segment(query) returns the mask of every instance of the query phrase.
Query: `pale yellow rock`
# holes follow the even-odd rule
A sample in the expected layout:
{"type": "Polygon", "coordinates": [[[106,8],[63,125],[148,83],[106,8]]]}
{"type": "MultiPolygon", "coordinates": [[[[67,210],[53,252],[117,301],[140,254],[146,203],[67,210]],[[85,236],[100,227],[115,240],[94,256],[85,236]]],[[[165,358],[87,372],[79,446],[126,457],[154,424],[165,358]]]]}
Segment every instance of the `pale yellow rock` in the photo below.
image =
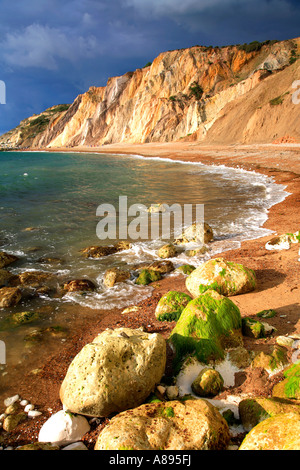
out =
{"type": "Polygon", "coordinates": [[[199,399],[195,400],[188,400],[181,402],[176,400],[172,401],[148,404],[144,404],[137,408],[123,412],[113,418],[107,426],[100,433],[95,446],[95,450],[225,450],[229,442],[229,430],[226,421],[215,407],[205,400],[199,399]]]}

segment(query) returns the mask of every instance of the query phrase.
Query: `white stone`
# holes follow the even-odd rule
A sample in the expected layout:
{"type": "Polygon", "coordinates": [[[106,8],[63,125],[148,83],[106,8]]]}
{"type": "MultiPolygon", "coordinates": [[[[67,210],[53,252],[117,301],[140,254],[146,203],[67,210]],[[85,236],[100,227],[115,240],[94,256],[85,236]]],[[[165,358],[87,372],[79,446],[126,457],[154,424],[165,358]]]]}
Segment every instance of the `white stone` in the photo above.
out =
{"type": "Polygon", "coordinates": [[[34,410],[34,406],[33,404],[29,404],[25,406],[24,411],[27,413],[30,411],[34,410]]]}
{"type": "Polygon", "coordinates": [[[57,445],[68,444],[81,440],[84,435],[91,429],[86,418],[80,415],[77,415],[61,410],[49,418],[41,428],[38,439],[39,442],[49,442],[57,444],[57,445]]]}
{"type": "Polygon", "coordinates": [[[20,405],[26,407],[24,406],[28,405],[29,402],[26,400],[22,400],[20,403],[20,405]]]}
{"type": "Polygon", "coordinates": [[[20,398],[19,395],[15,395],[15,396],[10,397],[4,400],[4,403],[6,407],[8,407],[17,402],[19,399],[20,398]]]}
{"type": "Polygon", "coordinates": [[[34,418],[39,416],[43,414],[42,413],[36,410],[30,410],[28,413],[28,417],[30,418],[34,418]]]}
{"type": "Polygon", "coordinates": [[[88,450],[86,446],[85,446],[83,442],[75,442],[61,449],[62,450],[77,450],[81,451],[88,450]]]}

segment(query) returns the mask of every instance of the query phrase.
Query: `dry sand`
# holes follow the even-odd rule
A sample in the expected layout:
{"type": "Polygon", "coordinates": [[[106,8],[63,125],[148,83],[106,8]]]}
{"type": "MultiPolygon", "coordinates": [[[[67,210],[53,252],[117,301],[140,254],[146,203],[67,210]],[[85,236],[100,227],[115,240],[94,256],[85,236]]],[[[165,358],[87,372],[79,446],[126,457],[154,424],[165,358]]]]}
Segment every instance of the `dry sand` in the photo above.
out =
{"type": "MultiPolygon", "coordinates": [[[[281,203],[273,206],[269,212],[269,217],[264,226],[278,234],[297,231],[300,227],[300,145],[269,145],[217,147],[203,146],[196,143],[176,143],[132,145],[111,145],[99,148],[59,149],[61,151],[71,151],[134,154],[167,158],[186,161],[197,161],[205,163],[238,167],[259,172],[273,177],[276,182],[285,186],[290,195],[281,203]]],[[[83,346],[107,327],[113,328],[122,326],[137,327],[144,326],[148,332],[160,332],[166,339],[175,324],[164,322],[158,322],[154,316],[155,307],[162,294],[172,289],[186,291],[184,276],[175,278],[166,278],[154,284],[155,289],[152,297],[140,304],[140,312],[122,315],[120,310],[107,312],[96,321],[88,322],[85,329],[69,340],[57,355],[50,358],[46,363],[41,365],[41,372],[36,376],[29,374],[18,379],[18,390],[7,390],[7,395],[18,393],[35,404],[44,413],[41,417],[21,425],[13,432],[6,435],[4,445],[21,445],[37,440],[39,428],[53,412],[60,410],[59,389],[70,362],[83,346]]],[[[245,347],[250,350],[269,351],[274,344],[276,336],[300,333],[300,263],[298,259],[299,245],[292,245],[292,249],[277,252],[266,250],[265,245],[275,234],[267,237],[243,242],[239,249],[226,252],[222,255],[225,259],[239,262],[256,271],[259,286],[255,292],[233,297],[232,299],[240,309],[242,316],[250,316],[266,309],[276,309],[277,316],[267,322],[276,328],[276,334],[267,339],[256,339],[245,338],[245,347]]],[[[238,394],[246,391],[265,396],[270,396],[274,384],[282,378],[281,374],[270,379],[260,370],[247,370],[243,377],[239,377],[230,393],[238,394]]],[[[101,420],[84,439],[85,444],[91,449],[100,430],[106,424],[107,420],[101,420]]],[[[16,370],[16,380],[20,374],[16,370]]]]}

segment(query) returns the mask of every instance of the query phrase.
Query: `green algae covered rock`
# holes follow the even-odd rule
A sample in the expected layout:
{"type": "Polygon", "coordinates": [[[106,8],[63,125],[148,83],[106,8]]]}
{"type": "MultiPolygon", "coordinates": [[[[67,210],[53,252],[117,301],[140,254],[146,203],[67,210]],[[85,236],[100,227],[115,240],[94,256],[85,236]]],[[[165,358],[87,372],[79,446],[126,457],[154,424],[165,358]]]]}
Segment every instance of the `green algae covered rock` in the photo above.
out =
{"type": "Polygon", "coordinates": [[[174,365],[176,371],[183,361],[188,356],[195,356],[199,362],[207,363],[211,360],[224,359],[224,349],[228,348],[241,346],[242,342],[241,327],[242,324],[240,311],[236,305],[229,299],[212,290],[201,295],[196,299],[192,300],[183,311],[177,323],[170,336],[169,341],[175,352],[174,365]]]}
{"type": "Polygon", "coordinates": [[[300,421],[298,413],[282,413],[264,420],[256,426],[247,434],[240,447],[239,450],[300,450],[300,421]]]}
{"type": "Polygon", "coordinates": [[[239,403],[239,415],[244,428],[246,431],[250,431],[254,427],[261,422],[266,419],[280,414],[293,413],[298,414],[300,420],[300,406],[290,401],[277,398],[267,398],[257,397],[255,398],[247,398],[243,400],[239,403]]]}
{"type": "Polygon", "coordinates": [[[243,335],[249,337],[257,339],[266,337],[264,324],[259,321],[249,318],[243,318],[242,321],[242,331],[243,335]]]}
{"type": "Polygon", "coordinates": [[[147,285],[151,283],[152,282],[157,281],[161,279],[161,275],[159,271],[157,271],[150,269],[143,269],[140,273],[138,277],[135,282],[139,285],[147,285]]]}
{"type": "Polygon", "coordinates": [[[203,450],[226,450],[230,437],[227,423],[217,409],[206,400],[197,399],[182,401],[177,400],[144,404],[134,409],[125,411],[112,418],[108,425],[100,432],[94,450],[203,450]]]}
{"type": "Polygon", "coordinates": [[[253,360],[251,364],[251,368],[263,368],[269,373],[274,373],[275,371],[283,369],[288,363],[287,354],[286,349],[279,346],[275,345],[270,353],[266,353],[263,351],[257,354],[253,360]]]}
{"type": "Polygon", "coordinates": [[[223,378],[217,370],[207,367],[202,370],[193,382],[191,387],[194,393],[199,396],[206,397],[212,397],[217,395],[223,390],[224,382],[223,378]]]}
{"type": "Polygon", "coordinates": [[[8,329],[15,328],[19,326],[31,323],[37,320],[38,320],[39,316],[37,312],[24,311],[26,312],[18,312],[11,315],[4,320],[0,323],[0,331],[2,331],[8,329]]]}
{"type": "Polygon", "coordinates": [[[286,399],[290,399],[300,401],[300,363],[297,363],[287,368],[284,372],[284,380],[276,385],[273,389],[273,394],[272,392],[273,397],[277,397],[286,399]]]}
{"type": "Polygon", "coordinates": [[[193,271],[186,279],[186,286],[191,295],[195,298],[206,291],[212,289],[220,293],[221,295],[230,296],[242,294],[252,291],[256,288],[256,277],[254,271],[240,264],[227,261],[222,258],[216,258],[208,261],[193,271]]]}
{"type": "Polygon", "coordinates": [[[177,272],[181,272],[182,274],[189,275],[197,268],[194,266],[189,264],[185,264],[185,265],[180,266],[177,268],[176,269],[177,272]]]}
{"type": "Polygon", "coordinates": [[[158,303],[155,313],[156,318],[161,321],[177,321],[179,318],[182,312],[186,306],[192,299],[190,296],[184,293],[175,291],[170,291],[163,296],[158,303]]]}
{"type": "Polygon", "coordinates": [[[176,257],[177,254],[175,246],[172,244],[167,244],[163,246],[158,250],[158,256],[163,259],[176,257]]]}

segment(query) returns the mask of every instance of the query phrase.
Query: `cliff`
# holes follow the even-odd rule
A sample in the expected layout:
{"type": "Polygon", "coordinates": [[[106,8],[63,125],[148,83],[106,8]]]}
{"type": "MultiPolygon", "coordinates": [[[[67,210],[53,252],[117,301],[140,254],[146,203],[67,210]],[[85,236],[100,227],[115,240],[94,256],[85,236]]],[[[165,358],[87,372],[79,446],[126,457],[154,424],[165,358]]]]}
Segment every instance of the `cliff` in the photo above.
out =
{"type": "Polygon", "coordinates": [[[195,140],[207,143],[269,143],[288,134],[300,143],[299,107],[293,103],[292,96],[295,91],[292,86],[295,81],[300,79],[300,38],[280,42],[269,41],[247,45],[217,48],[197,46],[191,48],[166,52],[159,55],[150,66],[108,80],[106,87],[92,87],[85,93],[77,97],[73,104],[66,108],[54,107],[39,115],[24,121],[15,129],[0,138],[0,144],[15,147],[52,148],[98,146],[114,143],[133,143],[164,142],[180,140],[195,140]]]}

